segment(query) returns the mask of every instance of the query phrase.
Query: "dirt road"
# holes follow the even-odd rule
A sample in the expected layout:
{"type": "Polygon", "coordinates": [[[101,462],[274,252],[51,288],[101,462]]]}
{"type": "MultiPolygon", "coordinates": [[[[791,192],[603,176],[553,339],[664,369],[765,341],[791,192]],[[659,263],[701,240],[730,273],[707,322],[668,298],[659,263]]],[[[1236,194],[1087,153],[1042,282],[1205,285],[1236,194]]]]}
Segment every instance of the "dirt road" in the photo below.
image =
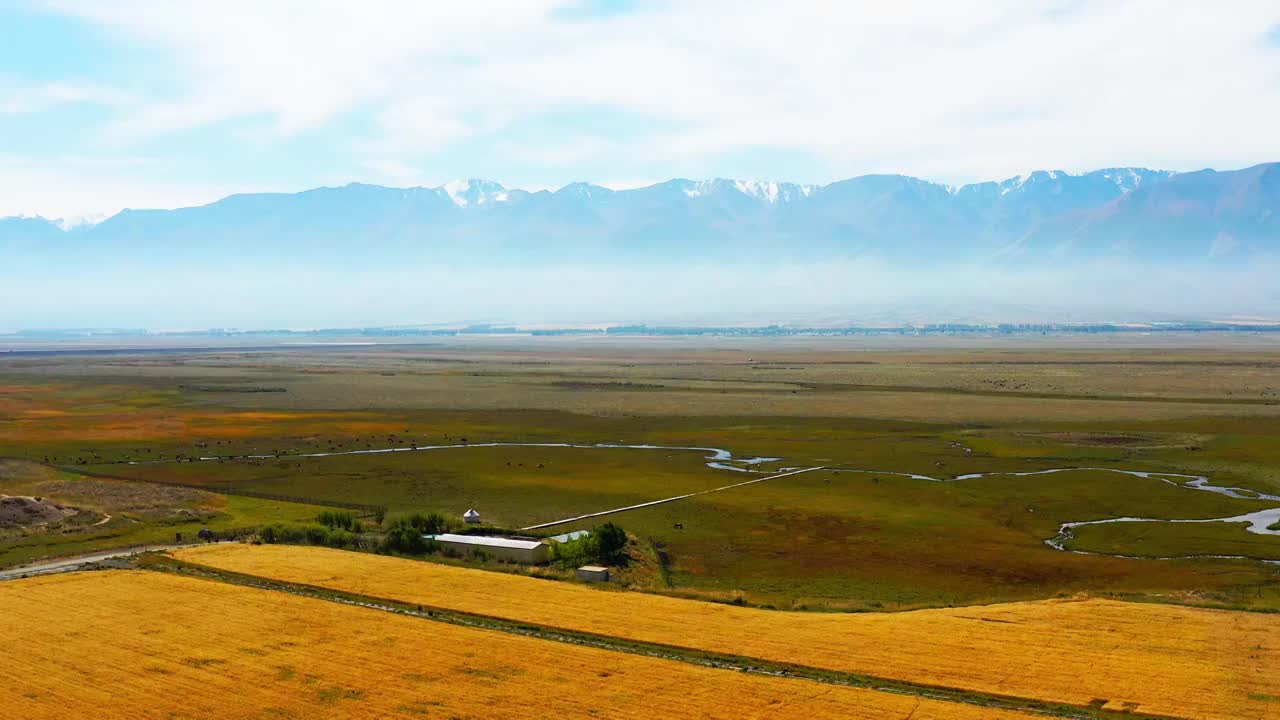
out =
{"type": "Polygon", "coordinates": [[[117,549],[49,560],[8,569],[0,570],[0,581],[61,572],[70,572],[91,564],[107,560],[131,556],[147,552],[161,551],[201,545],[206,543],[193,543],[180,545],[151,545],[117,549]]]}

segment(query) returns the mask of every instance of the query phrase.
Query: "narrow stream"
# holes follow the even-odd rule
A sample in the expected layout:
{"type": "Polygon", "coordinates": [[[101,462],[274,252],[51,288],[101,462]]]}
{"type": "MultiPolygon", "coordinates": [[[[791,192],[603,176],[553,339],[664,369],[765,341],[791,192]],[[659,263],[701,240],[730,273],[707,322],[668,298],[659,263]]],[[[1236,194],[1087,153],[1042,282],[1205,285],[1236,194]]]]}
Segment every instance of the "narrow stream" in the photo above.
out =
{"type": "MultiPolygon", "coordinates": [[[[737,458],[727,449],[697,446],[673,446],[645,444],[599,443],[584,444],[556,443],[489,442],[366,449],[325,452],[195,457],[179,460],[126,461],[127,465],[141,465],[238,460],[266,460],[282,458],[309,458],[475,448],[516,447],[655,450],[705,452],[706,467],[718,470],[748,473],[787,472],[803,469],[798,467],[783,467],[768,471],[757,469],[758,465],[783,460],[777,457],[759,457],[737,458]]],[[[930,482],[955,482],[1001,475],[1023,477],[1078,471],[1107,472],[1161,481],[1180,488],[1209,492],[1239,499],[1280,502],[1280,495],[1258,492],[1245,488],[1213,485],[1208,476],[1163,472],[1138,471],[1104,467],[1069,467],[1030,471],[997,471],[962,474],[951,478],[941,478],[917,473],[836,467],[825,467],[828,471],[901,477],[930,482]]],[[[1186,523],[1247,523],[1246,531],[1260,535],[1280,535],[1280,528],[1272,529],[1280,520],[1280,506],[1236,516],[1205,519],[1173,519],[1126,517],[1062,523],[1057,535],[1044,541],[1049,547],[1065,552],[1127,558],[1135,556],[1070,549],[1065,545],[1075,537],[1074,529],[1090,525],[1126,522],[1186,523]]],[[[1259,560],[1245,556],[1217,555],[1188,555],[1154,559],[1189,559],[1202,558],[1259,560]]],[[[1261,560],[1268,563],[1280,564],[1280,560],[1261,560]]]]}

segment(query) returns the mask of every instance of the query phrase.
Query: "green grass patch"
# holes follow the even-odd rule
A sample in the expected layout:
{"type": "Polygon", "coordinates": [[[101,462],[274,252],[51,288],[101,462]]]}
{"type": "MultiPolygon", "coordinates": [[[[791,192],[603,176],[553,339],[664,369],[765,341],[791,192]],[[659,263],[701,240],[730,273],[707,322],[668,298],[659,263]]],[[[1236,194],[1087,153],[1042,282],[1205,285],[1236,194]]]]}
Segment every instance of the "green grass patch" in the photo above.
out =
{"type": "Polygon", "coordinates": [[[1067,546],[1073,549],[1118,553],[1148,557],[1161,557],[1195,555],[1232,555],[1271,560],[1280,560],[1280,536],[1264,535],[1246,532],[1246,523],[1176,523],[1133,522],[1086,526],[1075,530],[1076,537],[1067,546]]]}

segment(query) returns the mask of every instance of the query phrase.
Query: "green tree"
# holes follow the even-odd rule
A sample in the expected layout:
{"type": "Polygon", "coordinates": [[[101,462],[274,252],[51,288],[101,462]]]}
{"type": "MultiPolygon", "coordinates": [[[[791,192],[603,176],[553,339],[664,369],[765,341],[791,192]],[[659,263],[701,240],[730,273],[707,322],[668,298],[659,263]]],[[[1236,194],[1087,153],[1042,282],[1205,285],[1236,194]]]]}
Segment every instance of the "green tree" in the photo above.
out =
{"type": "Polygon", "coordinates": [[[598,559],[608,564],[615,564],[622,560],[627,540],[626,532],[619,526],[609,521],[593,530],[591,537],[595,538],[597,542],[596,550],[598,559]]]}
{"type": "Polygon", "coordinates": [[[588,535],[562,543],[552,543],[551,560],[562,567],[575,567],[587,564],[610,564],[615,565],[623,563],[626,559],[624,552],[627,541],[626,531],[614,523],[606,523],[595,529],[588,535]]]}
{"type": "Polygon", "coordinates": [[[317,515],[317,522],[331,529],[336,529],[351,530],[356,520],[354,514],[348,511],[324,510],[317,515]]]}
{"type": "Polygon", "coordinates": [[[407,524],[422,533],[427,534],[437,534],[448,532],[454,525],[453,521],[447,516],[438,512],[423,513],[416,512],[406,515],[395,515],[390,518],[388,527],[394,527],[399,524],[407,524]]]}
{"type": "Polygon", "coordinates": [[[394,552],[406,554],[423,554],[427,549],[427,543],[423,536],[422,531],[414,527],[408,519],[402,518],[393,521],[387,531],[380,546],[381,552],[394,552]]]}

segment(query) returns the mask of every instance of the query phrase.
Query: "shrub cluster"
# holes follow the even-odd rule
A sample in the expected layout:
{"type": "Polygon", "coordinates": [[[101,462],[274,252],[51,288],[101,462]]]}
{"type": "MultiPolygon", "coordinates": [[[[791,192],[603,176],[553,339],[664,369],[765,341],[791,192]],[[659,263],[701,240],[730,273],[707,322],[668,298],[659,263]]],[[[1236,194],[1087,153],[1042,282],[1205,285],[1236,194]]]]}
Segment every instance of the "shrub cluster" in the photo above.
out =
{"type": "Polygon", "coordinates": [[[356,533],[340,528],[335,529],[322,525],[297,525],[277,523],[259,528],[256,536],[260,542],[272,544],[302,544],[324,546],[336,548],[351,548],[360,547],[360,538],[356,533]]]}
{"type": "Polygon", "coordinates": [[[380,552],[416,555],[432,551],[438,546],[422,537],[426,534],[438,534],[447,532],[456,524],[450,518],[440,513],[433,513],[426,514],[416,513],[394,516],[387,520],[384,537],[379,547],[380,552]]]}
{"type": "Polygon", "coordinates": [[[586,564],[618,565],[624,563],[627,538],[624,529],[610,521],[594,529],[589,535],[566,542],[552,544],[551,557],[553,562],[564,567],[576,567],[586,564]]]}
{"type": "Polygon", "coordinates": [[[388,528],[402,525],[406,525],[424,534],[438,534],[448,532],[457,524],[453,519],[441,513],[433,512],[424,514],[415,512],[408,514],[399,514],[390,516],[385,522],[388,528]]]}
{"type": "Polygon", "coordinates": [[[364,531],[363,523],[351,511],[325,510],[316,515],[318,523],[333,530],[339,529],[355,533],[359,533],[364,531]]]}

